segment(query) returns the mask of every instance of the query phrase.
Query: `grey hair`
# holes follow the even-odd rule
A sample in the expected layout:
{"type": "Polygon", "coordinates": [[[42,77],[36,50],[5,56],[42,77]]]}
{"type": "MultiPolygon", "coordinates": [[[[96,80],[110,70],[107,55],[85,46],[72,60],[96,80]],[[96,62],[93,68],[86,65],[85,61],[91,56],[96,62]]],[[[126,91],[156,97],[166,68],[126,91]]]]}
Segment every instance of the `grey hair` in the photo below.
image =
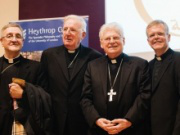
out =
{"type": "Polygon", "coordinates": [[[111,22],[113,23],[109,23],[102,25],[99,32],[99,36],[100,40],[101,40],[104,34],[107,30],[112,29],[116,31],[121,37],[125,37],[124,36],[123,28],[116,22],[111,22]]]}
{"type": "Polygon", "coordinates": [[[22,37],[23,35],[23,30],[21,26],[19,24],[15,23],[8,23],[10,24],[6,24],[6,25],[2,27],[1,32],[1,37],[4,35],[2,35],[5,30],[10,27],[15,27],[19,28],[22,33],[22,37]]]}
{"type": "Polygon", "coordinates": [[[86,29],[87,25],[85,19],[83,17],[76,15],[68,15],[64,17],[64,23],[69,19],[73,19],[79,21],[81,24],[81,28],[83,32],[86,32],[86,29]]]}
{"type": "Polygon", "coordinates": [[[148,24],[146,28],[146,35],[148,36],[147,30],[151,27],[157,25],[163,25],[165,29],[166,34],[169,34],[169,27],[168,26],[164,21],[160,20],[154,20],[148,24]]]}

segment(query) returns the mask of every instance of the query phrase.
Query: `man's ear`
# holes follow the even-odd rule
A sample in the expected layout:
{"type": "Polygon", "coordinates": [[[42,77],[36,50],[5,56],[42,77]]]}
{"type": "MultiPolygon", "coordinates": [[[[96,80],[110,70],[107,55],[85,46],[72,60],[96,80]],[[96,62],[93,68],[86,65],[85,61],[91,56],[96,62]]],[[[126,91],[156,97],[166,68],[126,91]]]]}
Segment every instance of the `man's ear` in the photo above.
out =
{"type": "Polygon", "coordinates": [[[100,39],[100,46],[103,50],[103,44],[102,46],[103,42],[102,44],[102,39],[100,39]]]}
{"type": "Polygon", "coordinates": [[[123,37],[123,47],[125,44],[125,37],[123,37]]]}
{"type": "Polygon", "coordinates": [[[82,40],[85,38],[86,34],[86,32],[83,32],[82,35],[82,40]]]}
{"type": "Polygon", "coordinates": [[[1,36],[0,40],[0,44],[3,48],[2,40],[3,38],[1,36]]]}
{"type": "Polygon", "coordinates": [[[102,47],[104,46],[100,45],[102,49],[104,48],[102,47]]]}
{"type": "Polygon", "coordinates": [[[169,43],[171,39],[171,35],[169,34],[168,34],[168,41],[169,43]]]}
{"type": "Polygon", "coordinates": [[[147,42],[149,43],[149,38],[147,38],[147,42]]]}

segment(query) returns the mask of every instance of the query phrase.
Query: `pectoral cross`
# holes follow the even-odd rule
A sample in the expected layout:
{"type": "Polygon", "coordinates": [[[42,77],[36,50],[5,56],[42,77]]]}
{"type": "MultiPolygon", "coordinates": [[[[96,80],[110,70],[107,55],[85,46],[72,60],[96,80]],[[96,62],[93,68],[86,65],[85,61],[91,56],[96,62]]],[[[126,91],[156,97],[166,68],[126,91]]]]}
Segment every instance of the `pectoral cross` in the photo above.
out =
{"type": "Polygon", "coordinates": [[[109,91],[107,95],[109,95],[109,102],[113,101],[113,95],[116,95],[116,92],[113,91],[113,89],[110,89],[110,93],[109,91]]]}

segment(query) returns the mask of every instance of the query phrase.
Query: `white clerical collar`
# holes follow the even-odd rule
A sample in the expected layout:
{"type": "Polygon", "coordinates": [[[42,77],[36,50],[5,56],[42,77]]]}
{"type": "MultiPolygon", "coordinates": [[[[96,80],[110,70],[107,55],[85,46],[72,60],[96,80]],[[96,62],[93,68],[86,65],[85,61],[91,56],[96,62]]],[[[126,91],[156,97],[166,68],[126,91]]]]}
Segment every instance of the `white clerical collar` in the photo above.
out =
{"type": "Polygon", "coordinates": [[[74,51],[76,50],[68,50],[68,53],[72,53],[71,54],[76,52],[74,51]]]}
{"type": "Polygon", "coordinates": [[[117,62],[117,60],[116,59],[112,59],[111,62],[112,64],[116,64],[117,62]]]}
{"type": "Polygon", "coordinates": [[[8,60],[8,63],[14,63],[14,59],[18,58],[20,55],[20,53],[17,57],[10,59],[12,58],[7,58],[4,54],[4,58],[8,60]]]}
{"type": "Polygon", "coordinates": [[[163,59],[160,57],[156,57],[157,60],[160,61],[163,59]]]}

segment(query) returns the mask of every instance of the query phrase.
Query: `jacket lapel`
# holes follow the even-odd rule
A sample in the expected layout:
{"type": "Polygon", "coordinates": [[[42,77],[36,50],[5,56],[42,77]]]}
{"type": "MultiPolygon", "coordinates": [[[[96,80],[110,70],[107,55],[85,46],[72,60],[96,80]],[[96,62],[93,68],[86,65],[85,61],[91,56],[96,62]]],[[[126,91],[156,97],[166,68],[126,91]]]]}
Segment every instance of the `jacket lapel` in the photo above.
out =
{"type": "Polygon", "coordinates": [[[107,83],[109,83],[108,79],[107,78],[107,72],[108,74],[107,68],[108,62],[106,57],[102,57],[105,59],[101,59],[103,60],[97,65],[99,65],[98,68],[100,69],[98,69],[100,77],[100,80],[102,80],[101,83],[103,84],[101,84],[103,92],[103,97],[105,98],[103,98],[106,103],[107,93],[107,83]]]}
{"type": "Polygon", "coordinates": [[[2,68],[3,64],[2,65],[3,61],[3,58],[1,56],[0,61],[0,72],[2,72],[2,68]]]}
{"type": "Polygon", "coordinates": [[[158,76],[157,81],[154,85],[152,91],[154,92],[162,77],[165,72],[172,61],[172,54],[168,56],[163,62],[158,76]]]}
{"type": "Polygon", "coordinates": [[[30,70],[27,69],[29,69],[31,65],[28,63],[27,64],[27,59],[23,58],[22,58],[20,62],[19,70],[18,73],[18,77],[22,79],[26,79],[30,73],[30,70]]]}
{"type": "Polygon", "coordinates": [[[57,50],[55,54],[54,53],[55,57],[55,58],[58,64],[62,70],[64,75],[67,80],[69,80],[68,72],[66,60],[65,55],[65,50],[64,46],[60,46],[57,50]]]}
{"type": "Polygon", "coordinates": [[[121,72],[120,83],[120,89],[118,93],[118,100],[120,100],[120,99],[125,87],[130,75],[132,68],[132,64],[129,60],[127,55],[124,54],[124,55],[121,72]]]}
{"type": "Polygon", "coordinates": [[[83,66],[83,65],[87,63],[89,56],[87,53],[87,52],[83,46],[81,45],[80,51],[78,55],[76,61],[75,59],[75,63],[72,73],[70,80],[71,81],[77,74],[81,69],[83,66]]]}

